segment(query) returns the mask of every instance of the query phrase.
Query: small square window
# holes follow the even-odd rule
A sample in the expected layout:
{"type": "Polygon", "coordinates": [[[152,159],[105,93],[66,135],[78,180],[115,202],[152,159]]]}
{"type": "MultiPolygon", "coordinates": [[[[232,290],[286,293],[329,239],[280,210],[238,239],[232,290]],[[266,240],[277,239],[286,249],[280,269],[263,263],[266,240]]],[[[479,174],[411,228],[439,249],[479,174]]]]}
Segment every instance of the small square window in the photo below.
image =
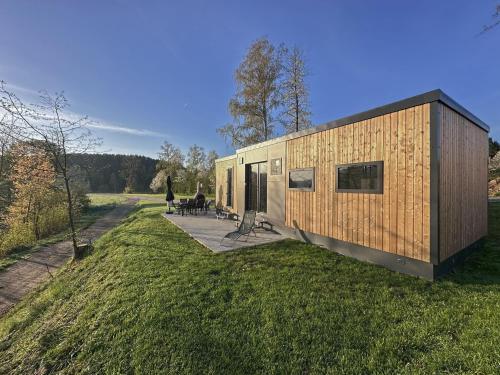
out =
{"type": "Polygon", "coordinates": [[[289,171],[289,178],[288,185],[289,189],[293,189],[310,191],[314,191],[314,168],[306,168],[302,169],[295,169],[289,171]]]}
{"type": "Polygon", "coordinates": [[[375,162],[357,163],[353,164],[337,165],[336,168],[336,192],[366,193],[383,194],[383,161],[373,161],[375,162]]]}
{"type": "Polygon", "coordinates": [[[281,158],[277,158],[275,159],[271,159],[271,175],[281,175],[282,173],[282,165],[281,158]]]}

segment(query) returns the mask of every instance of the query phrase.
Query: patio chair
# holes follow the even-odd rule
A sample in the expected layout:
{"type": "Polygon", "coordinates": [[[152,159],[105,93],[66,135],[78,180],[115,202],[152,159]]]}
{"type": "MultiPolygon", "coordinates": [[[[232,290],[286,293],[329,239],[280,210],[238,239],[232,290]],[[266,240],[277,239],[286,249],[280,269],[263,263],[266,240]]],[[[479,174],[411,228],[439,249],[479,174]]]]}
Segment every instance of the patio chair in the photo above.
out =
{"type": "Polygon", "coordinates": [[[204,197],[199,199],[194,200],[194,211],[197,216],[198,209],[200,212],[204,210],[205,206],[205,199],[204,197]]]}
{"type": "Polygon", "coordinates": [[[193,214],[193,210],[197,209],[196,208],[196,204],[195,200],[190,198],[187,202],[187,212],[191,214],[193,214]]]}
{"type": "Polygon", "coordinates": [[[212,199],[211,201],[210,199],[206,201],[204,205],[204,211],[206,215],[209,210],[212,203],[212,199]]]}
{"type": "Polygon", "coordinates": [[[177,205],[176,206],[176,212],[181,215],[184,216],[185,214],[192,213],[193,207],[194,209],[194,204],[195,204],[193,199],[181,199],[179,204],[177,205]]]}
{"type": "Polygon", "coordinates": [[[222,205],[216,205],[215,210],[217,220],[222,219],[222,220],[230,218],[229,217],[230,212],[227,209],[226,211],[222,205]]]}
{"type": "Polygon", "coordinates": [[[256,237],[256,234],[254,230],[255,226],[255,222],[256,212],[252,210],[248,210],[250,211],[245,211],[243,218],[237,230],[227,234],[221,239],[220,244],[222,244],[223,240],[227,238],[234,241],[238,240],[242,236],[247,236],[246,241],[247,241],[250,233],[253,232],[256,237]]]}
{"type": "Polygon", "coordinates": [[[187,202],[187,199],[183,198],[182,198],[178,201],[180,202],[174,202],[175,213],[179,215],[184,214],[184,210],[185,210],[187,202]]]}

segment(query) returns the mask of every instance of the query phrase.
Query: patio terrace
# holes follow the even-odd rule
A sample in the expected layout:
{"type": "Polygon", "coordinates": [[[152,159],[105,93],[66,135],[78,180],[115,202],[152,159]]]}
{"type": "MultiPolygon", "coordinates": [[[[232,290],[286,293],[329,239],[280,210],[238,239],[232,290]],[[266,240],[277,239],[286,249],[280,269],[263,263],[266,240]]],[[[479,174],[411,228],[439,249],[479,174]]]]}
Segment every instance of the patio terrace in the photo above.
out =
{"type": "Polygon", "coordinates": [[[255,230],[256,236],[252,233],[248,236],[243,236],[237,241],[226,239],[221,243],[221,239],[228,233],[237,230],[237,222],[229,219],[217,219],[214,211],[210,211],[206,214],[190,215],[167,214],[163,213],[164,217],[209,249],[216,253],[222,252],[269,243],[285,239],[286,237],[275,231],[268,231],[259,228],[255,230]]]}

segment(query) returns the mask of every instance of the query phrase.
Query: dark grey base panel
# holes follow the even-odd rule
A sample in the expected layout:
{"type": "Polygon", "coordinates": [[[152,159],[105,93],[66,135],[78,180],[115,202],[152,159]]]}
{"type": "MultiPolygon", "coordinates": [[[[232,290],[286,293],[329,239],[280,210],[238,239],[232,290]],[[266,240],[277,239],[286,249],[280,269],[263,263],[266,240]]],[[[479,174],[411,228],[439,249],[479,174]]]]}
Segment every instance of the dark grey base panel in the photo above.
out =
{"type": "Polygon", "coordinates": [[[481,250],[484,244],[484,238],[482,238],[468,246],[452,256],[443,261],[437,266],[435,268],[435,279],[445,275],[453,270],[454,268],[463,264],[469,256],[476,252],[481,250]]]}
{"type": "Polygon", "coordinates": [[[466,258],[473,252],[481,248],[481,239],[438,265],[383,251],[312,233],[290,228],[279,226],[277,229],[285,234],[303,241],[324,247],[337,253],[370,263],[381,265],[389,269],[406,274],[421,277],[425,279],[433,281],[449,272],[455,267],[463,263],[466,258]]]}

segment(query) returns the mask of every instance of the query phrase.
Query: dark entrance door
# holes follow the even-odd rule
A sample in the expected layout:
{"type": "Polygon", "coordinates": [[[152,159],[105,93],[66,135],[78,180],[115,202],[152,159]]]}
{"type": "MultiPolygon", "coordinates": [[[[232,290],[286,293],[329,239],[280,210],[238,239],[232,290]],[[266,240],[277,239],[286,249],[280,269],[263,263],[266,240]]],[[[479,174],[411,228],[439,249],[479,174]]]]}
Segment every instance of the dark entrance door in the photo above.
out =
{"type": "Polygon", "coordinates": [[[245,201],[245,210],[254,210],[258,212],[267,213],[267,162],[260,162],[262,163],[247,164],[246,167],[245,180],[246,184],[245,201]]]}

